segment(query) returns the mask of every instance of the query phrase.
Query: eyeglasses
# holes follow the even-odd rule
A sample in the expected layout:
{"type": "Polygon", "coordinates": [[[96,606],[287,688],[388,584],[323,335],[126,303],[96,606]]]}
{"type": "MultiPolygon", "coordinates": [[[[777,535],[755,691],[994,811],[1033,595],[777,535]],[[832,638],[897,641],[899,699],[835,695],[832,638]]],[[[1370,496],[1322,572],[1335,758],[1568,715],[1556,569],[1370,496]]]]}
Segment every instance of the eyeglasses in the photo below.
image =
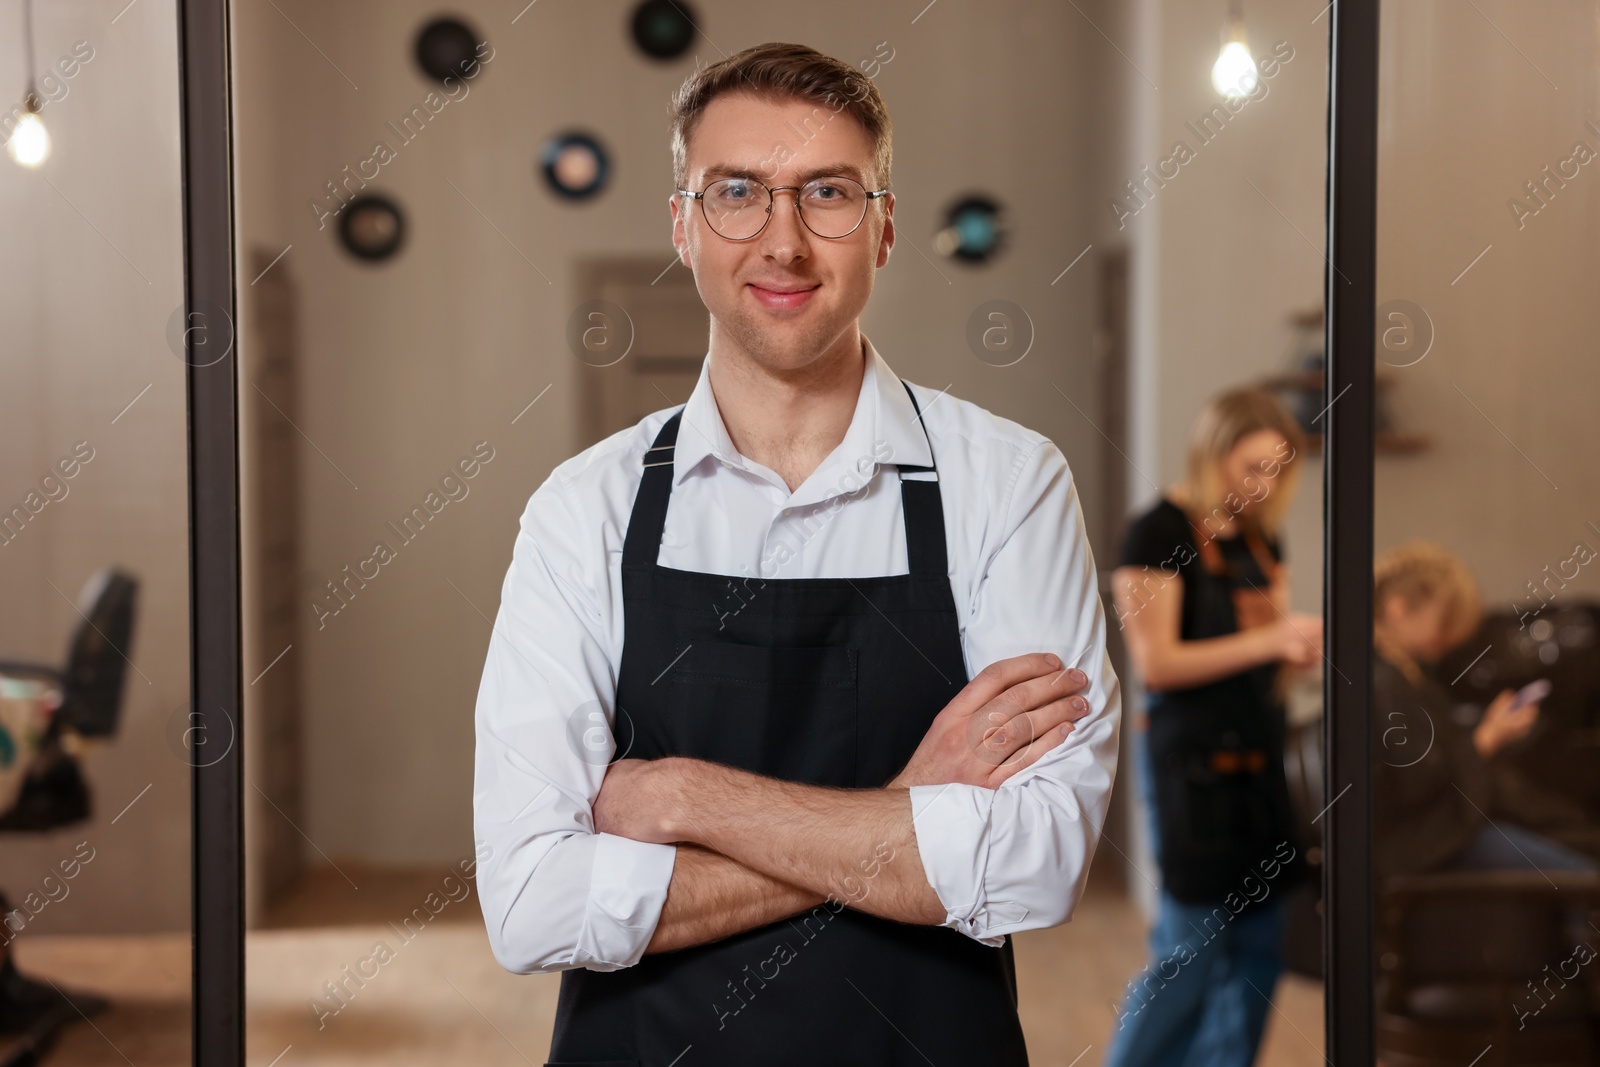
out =
{"type": "Polygon", "coordinates": [[[858,181],[842,176],[814,178],[803,186],[769,187],[755,179],[732,177],[711,182],[701,193],[679,188],[678,193],[700,201],[703,217],[713,231],[728,240],[742,241],[751,239],[760,234],[771,217],[774,193],[785,190],[796,190],[795,206],[802,223],[817,236],[830,239],[843,238],[854,232],[864,219],[869,202],[887,195],[888,188],[869,192],[858,181]]]}

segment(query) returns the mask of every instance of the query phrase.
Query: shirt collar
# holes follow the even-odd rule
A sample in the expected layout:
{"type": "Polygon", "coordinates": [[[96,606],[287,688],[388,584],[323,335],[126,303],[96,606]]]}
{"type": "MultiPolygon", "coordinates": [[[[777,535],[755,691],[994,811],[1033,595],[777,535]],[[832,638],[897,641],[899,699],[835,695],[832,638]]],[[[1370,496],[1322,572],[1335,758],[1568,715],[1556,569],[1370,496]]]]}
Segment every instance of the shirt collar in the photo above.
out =
{"type": "MultiPolygon", "coordinates": [[[[880,463],[928,466],[933,463],[929,443],[912,402],[900,380],[868,339],[862,334],[866,362],[853,417],[842,441],[793,494],[791,507],[822,500],[852,490],[870,480],[880,463]]],[[[720,414],[709,379],[710,353],[703,360],[699,378],[685,405],[674,451],[674,485],[678,484],[703,463],[713,459],[746,470],[750,464],[735,448],[720,414]]]]}

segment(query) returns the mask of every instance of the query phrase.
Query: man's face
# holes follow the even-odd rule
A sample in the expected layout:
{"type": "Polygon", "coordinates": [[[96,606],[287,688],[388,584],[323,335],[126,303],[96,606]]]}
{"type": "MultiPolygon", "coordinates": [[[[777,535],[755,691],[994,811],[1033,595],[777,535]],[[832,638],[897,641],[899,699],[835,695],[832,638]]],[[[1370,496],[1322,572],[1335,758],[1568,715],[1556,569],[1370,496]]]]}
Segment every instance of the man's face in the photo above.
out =
{"type": "MultiPolygon", "coordinates": [[[[699,204],[683,196],[672,196],[673,240],[683,261],[692,269],[702,299],[714,321],[713,332],[771,371],[801,370],[829,352],[860,316],[871,294],[876,269],[886,264],[893,241],[893,195],[869,202],[865,219],[853,233],[837,240],[818,237],[803,224],[795,211],[795,190],[774,195],[771,218],[756,238],[729,241],[708,228],[699,204]],[[809,295],[784,299],[773,292],[808,290],[809,295]]],[[[714,99],[705,109],[688,142],[686,189],[699,192],[729,168],[746,171],[768,186],[800,186],[817,172],[851,174],[835,167],[854,167],[868,191],[883,187],[872,165],[872,143],[860,123],[847,111],[803,101],[768,102],[746,93],[728,93],[714,99]]]]}

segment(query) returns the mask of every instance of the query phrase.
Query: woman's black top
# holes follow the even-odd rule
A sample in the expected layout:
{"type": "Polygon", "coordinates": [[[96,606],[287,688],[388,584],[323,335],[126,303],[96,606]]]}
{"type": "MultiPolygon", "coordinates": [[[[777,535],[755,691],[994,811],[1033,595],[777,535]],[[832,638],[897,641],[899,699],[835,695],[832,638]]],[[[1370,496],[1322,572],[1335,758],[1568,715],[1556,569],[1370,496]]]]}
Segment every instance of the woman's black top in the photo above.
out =
{"type": "MultiPolygon", "coordinates": [[[[1283,767],[1286,716],[1273,688],[1278,666],[1273,662],[1195,687],[1148,693],[1148,744],[1156,812],[1156,850],[1166,892],[1188,903],[1222,902],[1242,895],[1255,899],[1264,881],[1274,895],[1303,876],[1303,860],[1283,767]]],[[[1271,581],[1240,534],[1214,538],[1202,527],[1201,535],[1214,540],[1228,573],[1213,574],[1202,561],[1196,533],[1183,509],[1164,498],[1130,524],[1118,566],[1141,569],[1133,611],[1180,579],[1181,588],[1180,640],[1198,640],[1238,633],[1234,603],[1235,590],[1266,592],[1271,581]]],[[[1282,546],[1273,538],[1262,539],[1274,562],[1283,560],[1282,546]]]]}
{"type": "MultiPolygon", "coordinates": [[[[1219,579],[1205,572],[1190,523],[1184,511],[1163,496],[1155,506],[1132,522],[1126,534],[1119,566],[1148,568],[1141,589],[1156,590],[1162,581],[1181,577],[1183,590],[1179,639],[1192,640],[1237,633],[1231,594],[1235,587],[1266,589],[1271,582],[1240,535],[1213,539],[1234,574],[1230,579],[1219,579]]],[[[1268,664],[1194,688],[1150,695],[1152,704],[1161,699],[1179,699],[1190,707],[1201,703],[1216,707],[1269,706],[1274,703],[1272,691],[1277,665],[1268,664]]],[[[1269,536],[1263,540],[1274,561],[1285,559],[1281,543],[1269,536]]]]}

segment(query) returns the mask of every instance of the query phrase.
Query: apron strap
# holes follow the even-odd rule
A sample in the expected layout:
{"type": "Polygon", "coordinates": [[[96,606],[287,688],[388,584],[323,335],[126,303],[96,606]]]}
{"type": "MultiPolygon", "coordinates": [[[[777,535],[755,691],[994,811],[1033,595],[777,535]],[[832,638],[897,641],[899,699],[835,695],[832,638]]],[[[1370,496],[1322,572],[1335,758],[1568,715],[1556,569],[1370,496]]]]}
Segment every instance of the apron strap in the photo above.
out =
{"type": "MultiPolygon", "coordinates": [[[[916,577],[948,580],[948,560],[941,492],[936,465],[898,464],[902,497],[902,506],[910,574],[916,577]],[[932,474],[930,479],[906,479],[906,472],[932,474]]],[[[929,454],[932,459],[932,445],[915,396],[909,385],[902,378],[901,383],[910,397],[920,425],[929,444],[929,454]]]]}
{"type": "Polygon", "coordinates": [[[652,446],[643,455],[643,473],[626,533],[623,554],[624,564],[654,564],[657,559],[672,487],[675,445],[683,409],[679,408],[662,426],[652,446]]]}
{"type": "MultiPolygon", "coordinates": [[[[1185,511],[1199,555],[1208,573],[1215,575],[1232,575],[1234,568],[1224,561],[1214,539],[1208,536],[1210,532],[1185,511]]],[[[1254,527],[1241,521],[1239,525],[1240,534],[1269,584],[1275,581],[1281,569],[1281,563],[1273,558],[1254,527]]]]}
{"type": "MultiPolygon", "coordinates": [[[[662,426],[651,448],[643,454],[643,472],[625,537],[623,556],[624,564],[656,564],[673,482],[675,446],[683,410],[681,406],[662,426]]],[[[903,513],[910,575],[947,579],[948,561],[941,495],[936,465],[899,464],[903,513]],[[931,473],[932,479],[906,479],[905,473],[931,473]]],[[[908,384],[902,381],[921,423],[921,410],[908,384]]],[[[932,456],[931,438],[923,424],[923,431],[932,456]]]]}

